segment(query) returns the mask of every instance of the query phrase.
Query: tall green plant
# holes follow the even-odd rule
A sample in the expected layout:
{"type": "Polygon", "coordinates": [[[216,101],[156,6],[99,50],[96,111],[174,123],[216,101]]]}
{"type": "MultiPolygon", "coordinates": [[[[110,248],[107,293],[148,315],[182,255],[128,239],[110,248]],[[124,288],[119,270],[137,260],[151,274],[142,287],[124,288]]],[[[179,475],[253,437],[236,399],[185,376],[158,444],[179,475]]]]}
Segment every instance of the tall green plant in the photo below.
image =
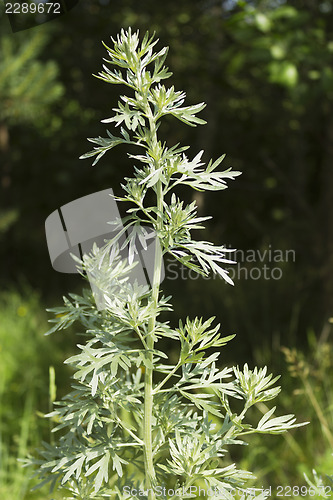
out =
{"type": "MultiPolygon", "coordinates": [[[[205,105],[183,106],[185,94],[160,83],[172,75],[164,65],[168,48],[153,52],[157,41],[147,33],[140,44],[139,35],[130,30],[122,32],[107,50],[112,70],[105,65],[97,77],[110,84],[123,84],[131,90],[131,95],[122,95],[113,116],[103,121],[119,126],[121,134],[88,139],[97,146],[81,158],[95,157],[94,164],[109,150],[119,144],[134,145],[143,153],[129,156],[142,165],[134,167],[133,177],[124,179],[125,196],[116,200],[133,204],[122,224],[129,233],[129,262],[122,260],[119,251],[121,232],[101,249],[95,246],[90,254],[83,257],[82,266],[104,296],[105,310],[97,310],[91,292],[65,298],[63,307],[53,309],[55,326],[49,331],[62,330],[78,319],[89,339],[79,346],[80,352],[66,361],[75,368],[73,391],[47,416],[57,423],[53,431],[61,431],[57,445],[44,444],[40,459],[30,458],[26,463],[38,465],[37,473],[43,482],[71,493],[71,498],[80,499],[115,498],[178,499],[200,497],[199,488],[219,490],[222,498],[230,499],[234,488],[242,488],[251,474],[228,462],[226,453],[230,445],[244,444],[244,437],[254,433],[278,434],[297,426],[293,415],[274,417],[275,406],[269,410],[254,427],[244,422],[246,412],[257,403],[273,399],[281,389],[273,386],[278,378],[267,374],[267,369],[230,367],[217,368],[220,350],[234,336],[221,337],[219,325],[213,326],[214,319],[188,318],[176,328],[161,320],[160,313],[171,310],[169,299],[161,295],[160,286],[163,254],[169,253],[184,265],[206,276],[212,271],[232,283],[222,265],[227,262],[225,247],[192,239],[191,232],[209,217],[197,217],[195,202],[187,206],[176,195],[177,185],[187,185],[201,191],[226,189],[226,180],[234,179],[240,173],[231,170],[217,171],[224,156],[204,167],[200,153],[191,160],[183,152],[188,148],[177,145],[169,147],[158,136],[158,127],[163,116],[171,115],[191,126],[206,123],[196,115],[205,105]],[[153,229],[160,244],[156,244],[153,282],[150,288],[131,283],[127,278],[134,265],[133,258],[138,242],[144,242],[147,224],[153,229]],[[166,352],[158,348],[164,336],[178,344],[179,360],[173,365],[166,352]],[[242,401],[242,410],[236,411],[233,398],[242,401]],[[149,204],[149,193],[153,194],[156,203],[149,204]]],[[[244,492],[243,499],[252,497],[244,492]]],[[[267,498],[262,492],[257,498],[267,498]]]]}

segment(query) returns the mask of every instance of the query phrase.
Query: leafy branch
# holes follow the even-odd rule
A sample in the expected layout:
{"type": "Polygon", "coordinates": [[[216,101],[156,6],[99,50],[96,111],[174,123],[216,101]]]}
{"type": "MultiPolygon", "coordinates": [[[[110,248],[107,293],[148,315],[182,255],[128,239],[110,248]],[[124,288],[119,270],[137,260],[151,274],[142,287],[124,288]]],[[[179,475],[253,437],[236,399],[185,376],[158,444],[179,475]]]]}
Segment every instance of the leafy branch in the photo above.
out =
{"type": "MultiPolygon", "coordinates": [[[[159,123],[165,115],[170,115],[191,126],[206,123],[196,115],[204,108],[204,103],[184,107],[185,92],[166,87],[159,82],[172,75],[164,65],[168,48],[153,52],[158,41],[146,34],[140,43],[139,33],[123,30],[107,49],[109,60],[97,77],[107,83],[126,85],[132,95],[122,95],[112,117],[101,120],[120,128],[120,137],[107,131],[107,136],[88,139],[97,146],[80,158],[94,158],[94,166],[107,151],[122,143],[141,148],[141,154],[128,154],[134,160],[133,177],[125,178],[122,187],[125,194],[116,201],[131,203],[120,231],[100,248],[96,246],[78,262],[92,285],[93,293],[85,291],[82,296],[70,294],[63,306],[50,310],[55,314],[49,333],[65,329],[78,322],[82,325],[87,342],[78,344],[78,352],[65,362],[74,369],[72,391],[45,416],[53,422],[53,433],[59,433],[58,445],[43,444],[38,457],[28,457],[26,465],[35,465],[41,485],[46,484],[70,494],[73,499],[129,498],[167,499],[165,492],[157,495],[156,488],[162,483],[175,490],[174,500],[193,497],[187,490],[197,485],[218,489],[222,499],[230,500],[235,486],[240,491],[253,475],[236,467],[228,458],[228,446],[246,444],[243,437],[255,433],[278,434],[300,426],[293,415],[274,416],[276,407],[267,410],[255,427],[245,421],[246,411],[257,404],[274,399],[281,390],[275,384],[278,378],[267,374],[267,368],[220,367],[221,349],[233,339],[234,335],[223,336],[220,325],[214,325],[214,319],[188,318],[175,329],[160,319],[161,313],[173,310],[168,298],[162,295],[160,289],[163,256],[168,252],[183,264],[201,274],[218,273],[227,283],[233,283],[223,265],[234,263],[225,257],[231,249],[192,239],[192,230],[201,229],[208,217],[198,217],[195,202],[186,205],[174,192],[178,185],[186,185],[198,190],[222,190],[241,173],[230,169],[219,171],[224,155],[204,167],[201,150],[191,161],[184,153],[189,147],[176,145],[169,146],[158,138],[159,123]],[[138,248],[145,250],[151,237],[156,238],[152,287],[131,283],[130,276],[137,263],[138,248]],[[166,337],[178,347],[178,359],[175,364],[159,342],[166,337]],[[97,293],[105,303],[103,311],[97,308],[94,299],[97,293]],[[149,190],[155,196],[155,204],[147,204],[149,190]],[[128,248],[128,257],[123,259],[121,252],[128,248]],[[145,494],[127,493],[128,488],[145,494]],[[240,401],[244,409],[237,411],[240,401]]],[[[263,500],[267,497],[261,493],[254,498],[263,500]]],[[[244,492],[242,499],[252,498],[244,492]]]]}

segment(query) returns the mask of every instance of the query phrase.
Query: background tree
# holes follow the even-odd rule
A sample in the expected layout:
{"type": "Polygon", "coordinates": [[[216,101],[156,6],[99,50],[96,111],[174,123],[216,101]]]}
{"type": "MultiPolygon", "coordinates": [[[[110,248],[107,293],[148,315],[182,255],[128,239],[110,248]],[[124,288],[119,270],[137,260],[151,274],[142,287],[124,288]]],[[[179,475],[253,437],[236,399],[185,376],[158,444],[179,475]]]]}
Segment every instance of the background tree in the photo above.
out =
{"type": "MultiPolygon", "coordinates": [[[[27,127],[33,126],[41,133],[47,127],[49,134],[57,129],[57,120],[53,114],[55,110],[54,105],[63,94],[64,86],[57,80],[58,74],[58,66],[56,62],[49,60],[45,61],[41,60],[41,54],[48,44],[49,36],[45,31],[37,30],[27,36],[25,32],[14,35],[2,35],[0,39],[0,97],[1,101],[0,114],[0,154],[1,166],[0,183],[1,201],[0,224],[0,236],[5,237],[7,250],[3,264],[10,267],[15,250],[13,238],[8,230],[22,216],[18,196],[22,188],[29,187],[20,185],[21,180],[15,173],[15,155],[17,157],[18,144],[17,134],[26,133],[27,127]],[[13,136],[11,141],[11,131],[14,131],[13,136]]],[[[43,189],[40,184],[39,189],[43,189]]]]}

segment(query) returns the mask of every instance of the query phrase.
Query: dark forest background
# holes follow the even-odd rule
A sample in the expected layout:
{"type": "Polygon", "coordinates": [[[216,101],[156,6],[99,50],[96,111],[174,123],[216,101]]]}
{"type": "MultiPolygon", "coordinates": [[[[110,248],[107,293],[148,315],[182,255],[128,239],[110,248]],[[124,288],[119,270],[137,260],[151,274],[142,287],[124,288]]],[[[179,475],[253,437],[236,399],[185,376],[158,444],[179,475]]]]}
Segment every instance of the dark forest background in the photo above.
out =
{"type": "MultiPolygon", "coordinates": [[[[320,343],[329,342],[333,310],[333,0],[261,0],[254,1],[218,0],[144,0],[80,0],[75,7],[59,18],[36,27],[13,33],[3,7],[0,25],[0,263],[1,314],[7,320],[11,306],[15,325],[25,317],[61,304],[61,295],[82,289],[82,279],[77,275],[60,274],[52,269],[47,250],[44,224],[47,216],[62,205],[79,197],[110,187],[120,195],[122,177],[129,175],[133,166],[124,146],[113,149],[93,168],[89,160],[77,159],[91,147],[85,138],[105,135],[105,126],[99,121],[111,115],[122,89],[102,82],[91,75],[100,71],[106,52],[100,41],[107,42],[124,28],[155,31],[160,41],[158,47],[170,46],[167,65],[173,73],[169,83],[186,92],[188,105],[204,101],[208,105],[199,116],[209,123],[193,129],[176,120],[169,120],[161,126],[160,136],[170,144],[190,145],[191,158],[203,149],[205,162],[227,153],[223,165],[243,172],[225,191],[209,194],[184,191],[185,200],[196,197],[201,215],[214,216],[199,237],[246,252],[253,250],[266,256],[263,262],[239,262],[245,270],[233,287],[217,279],[164,279],[163,290],[172,295],[175,308],[171,321],[187,316],[216,316],[226,334],[238,334],[225,354],[227,363],[268,365],[272,371],[287,372],[282,346],[312,353],[320,343]],[[276,262],[268,257],[268,250],[284,252],[293,249],[295,258],[276,262]],[[270,273],[275,266],[281,270],[275,280],[270,273]],[[259,280],[257,272],[249,275],[255,266],[261,270],[259,280]],[[31,306],[30,298],[36,296],[37,305],[31,306]],[[268,270],[265,280],[262,269],[265,264],[268,270]]],[[[36,340],[39,351],[25,358],[34,364],[39,353],[46,351],[39,374],[47,380],[47,364],[57,364],[75,344],[75,337],[60,333],[62,339],[36,340]],[[52,341],[56,346],[57,358],[52,358],[52,341]]],[[[27,342],[31,324],[19,342],[27,342]]],[[[44,332],[37,321],[39,336],[44,332]]],[[[20,384],[21,371],[15,383],[20,384]]]]}

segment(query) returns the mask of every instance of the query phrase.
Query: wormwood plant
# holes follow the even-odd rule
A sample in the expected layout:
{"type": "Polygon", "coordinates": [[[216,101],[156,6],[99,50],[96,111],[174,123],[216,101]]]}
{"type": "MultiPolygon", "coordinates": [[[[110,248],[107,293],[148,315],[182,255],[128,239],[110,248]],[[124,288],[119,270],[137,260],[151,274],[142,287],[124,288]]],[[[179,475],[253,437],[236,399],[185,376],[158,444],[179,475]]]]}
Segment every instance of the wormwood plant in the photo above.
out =
{"type": "MultiPolygon", "coordinates": [[[[109,150],[120,144],[135,145],[142,154],[129,155],[141,166],[134,166],[133,176],[124,180],[124,196],[116,200],[132,203],[123,222],[125,228],[99,250],[96,245],[89,254],[84,256],[81,264],[104,298],[106,308],[98,310],[93,295],[86,290],[82,296],[68,294],[63,307],[55,308],[52,332],[66,328],[75,321],[81,322],[87,342],[78,346],[80,352],[65,361],[75,369],[72,391],[47,416],[56,423],[53,431],[59,433],[57,445],[44,444],[39,458],[29,458],[26,463],[36,465],[41,484],[47,483],[75,499],[128,498],[165,499],[202,498],[213,491],[224,499],[232,499],[236,488],[244,488],[252,473],[237,469],[227,456],[230,445],[245,444],[244,437],[254,433],[278,434],[297,426],[293,415],[274,417],[275,407],[271,408],[254,427],[244,422],[247,411],[257,403],[274,399],[280,390],[266,368],[218,367],[221,348],[234,336],[221,337],[220,325],[213,325],[214,319],[188,318],[175,329],[161,319],[161,314],[171,310],[169,299],[161,294],[160,286],[163,255],[169,253],[182,264],[206,276],[212,271],[232,283],[222,265],[228,262],[225,247],[192,239],[192,230],[202,228],[201,223],[209,217],[197,217],[196,202],[186,205],[176,194],[178,184],[187,185],[200,191],[226,189],[226,180],[233,180],[240,173],[231,170],[217,171],[223,157],[204,165],[201,152],[191,159],[183,152],[189,148],[177,145],[169,146],[158,138],[159,123],[164,116],[170,115],[191,126],[206,123],[196,116],[206,105],[183,106],[185,94],[160,83],[172,75],[164,65],[167,48],[154,52],[157,40],[146,34],[140,44],[139,35],[130,30],[122,32],[107,50],[111,69],[105,65],[97,77],[110,84],[122,84],[130,90],[130,95],[122,95],[113,116],[102,121],[115,125],[120,131],[117,136],[107,130],[107,137],[88,139],[97,146],[81,158],[95,157],[93,165],[109,150]],[[134,256],[139,242],[144,248],[147,225],[152,228],[157,239],[152,287],[143,286],[127,278],[134,265],[134,256]],[[178,344],[178,361],[173,365],[168,354],[159,348],[165,336],[178,344]],[[120,239],[126,229],[130,251],[128,261],[120,256],[120,239]],[[242,409],[237,412],[235,404],[236,399],[242,403],[242,409]]],[[[254,497],[244,491],[243,499],[254,497]]],[[[263,499],[267,496],[261,492],[257,498],[263,499]]]]}

